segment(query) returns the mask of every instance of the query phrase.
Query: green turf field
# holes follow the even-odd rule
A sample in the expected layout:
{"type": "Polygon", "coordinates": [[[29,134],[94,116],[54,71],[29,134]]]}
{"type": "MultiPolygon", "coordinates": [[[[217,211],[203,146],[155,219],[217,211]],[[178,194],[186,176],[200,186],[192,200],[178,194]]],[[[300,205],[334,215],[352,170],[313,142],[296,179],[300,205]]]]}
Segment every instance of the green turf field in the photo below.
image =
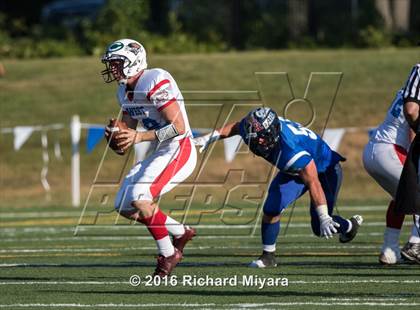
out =
{"type": "MultiPolygon", "coordinates": [[[[311,236],[306,207],[298,204],[285,237],[283,228],[278,244],[279,266],[273,269],[255,270],[245,266],[260,253],[258,228],[255,235],[247,231],[224,226],[216,220],[203,223],[219,226],[210,230],[198,225],[200,236],[188,245],[184,259],[174,273],[180,283],[175,286],[148,286],[144,284],[134,287],[129,284],[130,275],[138,275],[144,279],[154,270],[154,243],[143,230],[133,227],[109,226],[96,230],[85,226],[77,237],[72,235],[80,214],[78,209],[58,207],[50,208],[23,208],[16,210],[2,207],[0,215],[2,219],[0,258],[0,307],[15,309],[23,307],[37,309],[110,308],[181,309],[185,308],[202,309],[319,309],[343,307],[353,309],[389,308],[394,309],[407,307],[416,308],[420,307],[420,265],[403,265],[392,267],[383,267],[378,264],[377,257],[383,232],[385,206],[339,206],[339,213],[346,216],[358,213],[365,217],[365,223],[356,239],[350,244],[340,244],[336,239],[327,241],[311,236]],[[188,282],[182,282],[184,276],[221,278],[238,276],[237,286],[190,287],[188,282]],[[258,288],[254,286],[246,286],[242,281],[243,275],[264,278],[281,278],[283,286],[258,288]]],[[[409,228],[405,226],[401,242],[406,240],[409,228]]],[[[287,212],[283,223],[287,222],[290,211],[287,212]]]]}

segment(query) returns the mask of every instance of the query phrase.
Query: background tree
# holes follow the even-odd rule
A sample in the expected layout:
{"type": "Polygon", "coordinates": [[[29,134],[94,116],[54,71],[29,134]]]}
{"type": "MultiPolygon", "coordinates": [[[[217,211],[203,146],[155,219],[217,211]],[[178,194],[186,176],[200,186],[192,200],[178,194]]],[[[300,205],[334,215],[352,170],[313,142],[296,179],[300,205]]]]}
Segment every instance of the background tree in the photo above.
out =
{"type": "Polygon", "coordinates": [[[308,27],[309,9],[309,0],[288,0],[288,28],[290,35],[291,40],[300,40],[301,36],[307,34],[308,27]]]}
{"type": "Polygon", "coordinates": [[[169,20],[170,5],[169,0],[159,0],[157,1],[149,1],[149,10],[150,14],[148,20],[148,29],[152,32],[158,33],[162,35],[167,35],[171,32],[169,20]]]}

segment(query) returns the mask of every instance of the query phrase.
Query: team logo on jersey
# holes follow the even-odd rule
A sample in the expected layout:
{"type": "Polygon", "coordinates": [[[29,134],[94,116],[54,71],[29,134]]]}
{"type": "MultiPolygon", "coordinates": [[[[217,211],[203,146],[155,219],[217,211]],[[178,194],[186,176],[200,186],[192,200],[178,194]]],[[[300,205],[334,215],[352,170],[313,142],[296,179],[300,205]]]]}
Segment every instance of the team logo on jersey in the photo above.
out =
{"type": "Polygon", "coordinates": [[[164,90],[159,91],[156,95],[155,93],[154,98],[158,101],[165,101],[169,100],[169,95],[168,91],[164,90]]]}

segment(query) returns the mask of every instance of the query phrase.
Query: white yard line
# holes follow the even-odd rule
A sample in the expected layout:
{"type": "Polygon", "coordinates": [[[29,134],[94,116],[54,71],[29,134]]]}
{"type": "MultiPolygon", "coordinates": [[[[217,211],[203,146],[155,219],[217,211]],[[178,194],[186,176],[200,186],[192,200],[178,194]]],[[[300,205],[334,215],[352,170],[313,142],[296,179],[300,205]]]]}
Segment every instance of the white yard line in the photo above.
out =
{"type": "MultiPolygon", "coordinates": [[[[5,219],[5,218],[9,219],[32,218],[50,218],[71,217],[79,217],[81,212],[79,211],[62,211],[52,212],[44,211],[40,211],[38,212],[0,212],[0,217],[5,219]]],[[[90,215],[86,215],[89,216],[95,216],[97,212],[95,212],[90,215]]]]}
{"type": "Polygon", "coordinates": [[[224,306],[227,307],[237,308],[235,307],[244,308],[259,308],[273,306],[294,306],[298,307],[305,306],[323,306],[327,307],[338,306],[368,306],[372,307],[383,306],[391,307],[402,306],[408,306],[412,307],[419,306],[420,303],[401,303],[403,302],[398,303],[378,302],[319,302],[275,302],[271,303],[263,303],[259,304],[257,303],[229,304],[224,306]]]}
{"type": "MultiPolygon", "coordinates": [[[[60,241],[110,241],[147,240],[153,240],[151,236],[75,236],[73,237],[56,237],[58,238],[51,237],[29,238],[23,238],[17,237],[0,239],[0,242],[40,242],[51,241],[55,242],[60,241]]],[[[221,236],[196,236],[194,240],[203,239],[215,239],[220,240],[221,236]]],[[[261,238],[258,236],[245,236],[223,236],[223,238],[236,238],[240,239],[247,238],[261,238]]],[[[306,234],[302,234],[294,237],[309,237],[312,235],[306,234]]],[[[378,233],[378,235],[383,235],[383,233],[378,233]]],[[[357,235],[362,235],[361,233],[357,235]]]]}
{"type": "Polygon", "coordinates": [[[326,280],[310,281],[299,280],[293,281],[289,281],[289,284],[342,284],[355,284],[360,283],[358,284],[365,283],[386,284],[409,284],[420,283],[420,280],[399,280],[389,279],[377,280],[373,279],[363,280],[357,279],[359,280],[336,280],[330,281],[326,280]]]}
{"type": "MultiPolygon", "coordinates": [[[[0,212],[0,218],[40,218],[73,217],[79,217],[81,213],[81,209],[80,211],[49,211],[15,212],[0,212]]],[[[339,211],[386,211],[387,206],[383,205],[377,205],[375,206],[338,206],[339,211]]],[[[294,212],[305,213],[309,212],[307,208],[296,207],[294,212]]],[[[85,216],[95,216],[97,213],[93,211],[88,211],[89,213],[85,216]]],[[[251,208],[249,208],[243,208],[247,210],[251,208]]],[[[224,211],[229,211],[228,209],[224,211]]],[[[111,209],[108,211],[112,211],[111,209]]]]}
{"type": "MultiPolygon", "coordinates": [[[[151,236],[75,236],[73,237],[44,237],[24,238],[20,237],[6,238],[1,238],[0,242],[44,242],[49,241],[53,242],[62,241],[111,241],[144,240],[151,240],[151,236]]],[[[311,234],[293,234],[289,233],[285,236],[288,238],[302,238],[315,237],[311,234]]],[[[223,238],[238,239],[250,239],[255,238],[260,239],[260,236],[242,236],[223,236],[223,238]]],[[[222,237],[218,236],[203,236],[197,235],[195,240],[210,239],[208,240],[215,239],[219,240],[222,237]]],[[[383,232],[372,232],[370,233],[358,233],[358,236],[383,236],[383,232]]],[[[408,235],[410,232],[402,232],[401,235],[408,235]]]]}
{"type": "Polygon", "coordinates": [[[108,282],[100,281],[2,281],[4,282],[0,282],[0,285],[107,285],[124,284],[129,285],[131,284],[127,281],[106,281],[108,282]]]}
{"type": "MultiPolygon", "coordinates": [[[[420,283],[420,280],[398,280],[390,279],[376,280],[372,279],[364,280],[357,279],[359,280],[338,280],[330,281],[326,280],[316,281],[306,281],[302,280],[288,281],[289,285],[292,284],[306,285],[309,284],[371,284],[416,284],[420,283]]],[[[130,285],[128,281],[1,281],[0,285],[112,285],[119,284],[130,285]]],[[[241,281],[238,281],[239,284],[241,281]]]]}
{"type": "MultiPolygon", "coordinates": [[[[74,232],[75,226],[60,227],[54,226],[44,226],[42,227],[18,227],[0,228],[0,233],[5,234],[28,233],[47,233],[74,232]]],[[[101,229],[108,231],[135,230],[133,229],[144,230],[146,229],[142,226],[138,225],[83,225],[79,227],[79,230],[84,231],[92,231],[96,230],[101,229]]],[[[232,230],[250,228],[254,228],[255,224],[249,225],[225,225],[222,224],[218,225],[191,225],[198,229],[228,229],[232,230]]],[[[363,223],[363,226],[378,227],[385,227],[385,221],[379,222],[369,222],[363,223]]],[[[310,227],[310,223],[309,222],[305,223],[291,223],[288,228],[303,228],[310,227]]],[[[406,221],[403,226],[410,226],[412,225],[411,221],[406,221]]]]}
{"type": "Polygon", "coordinates": [[[69,232],[73,233],[75,228],[74,226],[65,227],[49,226],[44,226],[42,227],[18,227],[0,228],[0,233],[2,234],[6,234],[27,233],[38,233],[36,232],[45,233],[59,233],[63,232],[67,233],[69,232]]]}
{"type": "Polygon", "coordinates": [[[357,297],[353,298],[323,298],[324,301],[328,300],[335,301],[404,301],[408,299],[406,298],[395,298],[391,297],[389,298],[385,297],[381,298],[382,297],[374,298],[360,298],[357,297]]]}
{"type": "Polygon", "coordinates": [[[28,308],[32,307],[45,308],[105,308],[153,308],[176,307],[201,308],[205,307],[230,308],[236,309],[239,308],[256,308],[282,306],[293,306],[297,307],[304,306],[323,306],[327,307],[340,306],[366,306],[375,307],[379,306],[394,307],[404,306],[415,307],[420,306],[420,303],[412,302],[376,302],[372,301],[358,302],[353,302],[350,301],[346,302],[281,302],[259,303],[235,303],[227,304],[205,303],[149,303],[135,304],[113,303],[91,304],[69,303],[51,303],[47,304],[43,303],[32,303],[24,304],[20,303],[16,304],[0,304],[0,308],[28,308]]]}
{"type": "Polygon", "coordinates": [[[186,307],[203,307],[216,306],[216,304],[198,304],[200,303],[195,304],[191,303],[192,304],[175,304],[171,303],[165,304],[120,304],[115,303],[105,304],[86,304],[64,303],[52,303],[48,304],[34,303],[32,304],[9,304],[11,305],[4,304],[0,304],[0,308],[29,308],[33,307],[40,308],[42,307],[47,308],[134,308],[169,307],[173,306],[186,307]]]}
{"type": "MultiPolygon", "coordinates": [[[[133,251],[143,251],[156,250],[156,247],[119,247],[97,248],[30,248],[15,247],[4,249],[0,249],[0,253],[67,253],[90,252],[98,252],[133,251]]],[[[377,249],[380,247],[377,245],[326,245],[322,244],[316,245],[293,245],[285,244],[283,245],[279,244],[278,247],[282,249],[377,249]]],[[[189,250],[223,249],[261,249],[261,246],[257,245],[253,246],[213,246],[196,246],[188,247],[189,250]]]]}

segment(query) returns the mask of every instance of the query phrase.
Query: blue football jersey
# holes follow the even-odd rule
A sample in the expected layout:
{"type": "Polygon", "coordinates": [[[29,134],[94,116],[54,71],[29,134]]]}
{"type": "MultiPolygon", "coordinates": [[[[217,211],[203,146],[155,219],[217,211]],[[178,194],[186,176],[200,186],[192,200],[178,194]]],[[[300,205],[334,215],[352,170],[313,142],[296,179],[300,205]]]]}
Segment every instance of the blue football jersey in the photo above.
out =
{"type": "MultiPolygon", "coordinates": [[[[322,138],[309,129],[304,127],[298,123],[279,117],[281,128],[279,135],[279,141],[276,146],[265,159],[277,167],[282,172],[292,174],[296,174],[305,167],[313,159],[317,167],[318,173],[325,172],[330,167],[341,161],[346,160],[340,155],[332,150],[322,138]]],[[[240,134],[244,142],[248,144],[244,127],[245,119],[240,122],[240,134]]]]}

